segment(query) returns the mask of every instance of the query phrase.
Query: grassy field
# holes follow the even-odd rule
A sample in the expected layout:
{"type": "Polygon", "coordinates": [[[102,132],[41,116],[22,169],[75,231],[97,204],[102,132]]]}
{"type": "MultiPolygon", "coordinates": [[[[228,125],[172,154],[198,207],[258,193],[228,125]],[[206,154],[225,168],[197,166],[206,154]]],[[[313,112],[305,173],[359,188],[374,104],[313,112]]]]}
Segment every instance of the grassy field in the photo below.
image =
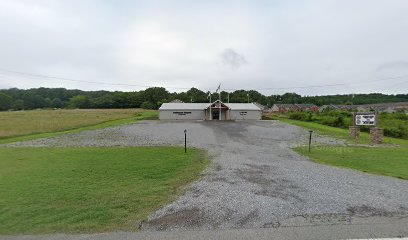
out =
{"type": "Polygon", "coordinates": [[[308,152],[306,147],[299,147],[295,149],[298,153],[307,156],[312,160],[319,163],[335,166],[349,168],[369,173],[390,176],[408,180],[408,140],[384,137],[384,145],[372,147],[357,146],[356,144],[370,144],[370,134],[362,132],[358,142],[352,141],[348,139],[348,129],[344,129],[323,125],[318,123],[301,121],[284,118],[274,117],[274,119],[315,131],[319,134],[341,139],[347,140],[347,146],[328,146],[328,145],[313,147],[311,153],[308,152]]]}
{"type": "Polygon", "coordinates": [[[305,155],[319,163],[342,167],[354,169],[369,173],[395,177],[403,179],[408,179],[408,148],[396,148],[390,147],[386,148],[382,147],[373,148],[369,147],[342,147],[325,146],[323,147],[318,147],[312,148],[310,154],[305,147],[301,147],[294,149],[299,153],[305,155]]]}
{"type": "Polygon", "coordinates": [[[52,233],[57,232],[99,232],[117,230],[137,230],[138,224],[147,217],[150,213],[171,200],[181,191],[180,187],[185,185],[196,179],[207,164],[207,158],[205,152],[195,149],[191,149],[185,154],[183,148],[173,147],[141,147],[137,148],[0,148],[0,234],[52,233]]]}
{"type": "Polygon", "coordinates": [[[79,109],[77,110],[48,110],[32,111],[10,112],[0,112],[0,143],[7,143],[11,142],[29,140],[37,138],[50,137],[67,133],[110,127],[118,125],[130,123],[145,119],[157,119],[158,115],[157,111],[144,110],[140,109],[79,109]]]}

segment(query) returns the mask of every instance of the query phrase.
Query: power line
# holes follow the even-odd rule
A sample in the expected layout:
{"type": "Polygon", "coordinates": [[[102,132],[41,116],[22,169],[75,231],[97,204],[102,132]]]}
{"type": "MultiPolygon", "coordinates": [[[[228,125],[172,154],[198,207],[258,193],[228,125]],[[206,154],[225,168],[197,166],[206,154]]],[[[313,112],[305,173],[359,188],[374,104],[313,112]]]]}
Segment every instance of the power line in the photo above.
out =
{"type": "Polygon", "coordinates": [[[337,86],[343,86],[348,84],[329,84],[327,85],[314,85],[306,86],[292,87],[288,87],[272,88],[262,88],[257,90],[271,90],[288,89],[295,89],[312,88],[328,87],[337,86]]]}
{"type": "MultiPolygon", "coordinates": [[[[16,74],[22,75],[28,77],[40,78],[44,78],[58,80],[75,82],[95,84],[109,85],[120,86],[138,87],[145,88],[156,87],[158,86],[146,85],[135,84],[117,83],[105,82],[84,80],[76,79],[61,77],[39,74],[30,73],[0,68],[0,71],[16,74]]],[[[327,84],[323,85],[293,86],[295,87],[281,87],[259,88],[254,90],[258,91],[267,90],[273,90],[296,89],[317,88],[328,87],[343,86],[347,86],[360,85],[369,83],[395,79],[399,79],[408,77],[408,75],[402,75],[400,76],[390,77],[367,81],[354,83],[327,84]]],[[[168,86],[164,88],[173,89],[183,89],[181,90],[192,89],[188,87],[174,87],[168,86]]],[[[240,90],[242,89],[223,88],[223,90],[231,91],[240,90]]],[[[205,90],[210,91],[210,89],[202,89],[205,90]]],[[[397,84],[405,83],[406,82],[401,82],[397,84]]]]}
{"type": "MultiPolygon", "coordinates": [[[[0,71],[6,72],[23,75],[31,77],[41,78],[45,78],[58,80],[76,82],[86,83],[97,84],[110,85],[121,86],[125,86],[140,87],[145,88],[156,87],[154,86],[146,85],[132,84],[118,83],[102,82],[96,81],[82,80],[69,78],[52,76],[40,74],[36,74],[23,72],[10,70],[2,68],[0,68],[0,71]]],[[[189,89],[191,88],[183,87],[168,87],[166,88],[175,89],[189,89]]]]}
{"type": "MultiPolygon", "coordinates": [[[[296,89],[315,88],[327,87],[340,86],[348,86],[361,85],[374,82],[378,82],[388,80],[399,79],[408,77],[408,75],[400,75],[402,76],[391,77],[378,79],[376,80],[362,81],[355,83],[334,84],[320,85],[299,86],[289,87],[281,87],[265,88],[261,88],[253,89],[258,91],[267,90],[275,90],[292,89],[296,89]]],[[[408,82],[408,81],[403,81],[405,82],[400,82],[397,84],[401,84],[407,82],[408,82]]],[[[239,90],[237,89],[223,89],[226,90],[239,90]]]]}

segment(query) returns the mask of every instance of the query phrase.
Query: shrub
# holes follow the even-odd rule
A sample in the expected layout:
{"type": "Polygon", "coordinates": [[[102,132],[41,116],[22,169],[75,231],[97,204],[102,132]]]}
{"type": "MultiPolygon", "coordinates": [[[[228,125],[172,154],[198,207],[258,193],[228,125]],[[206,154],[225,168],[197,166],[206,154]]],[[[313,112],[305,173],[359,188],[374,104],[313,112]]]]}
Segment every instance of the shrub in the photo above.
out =
{"type": "Polygon", "coordinates": [[[334,118],[336,117],[326,116],[322,116],[319,121],[321,124],[325,125],[332,126],[334,122],[334,118]]]}
{"type": "Polygon", "coordinates": [[[291,119],[303,121],[307,121],[308,119],[308,114],[304,112],[291,112],[293,113],[289,113],[289,119],[291,119]]]}
{"type": "Polygon", "coordinates": [[[307,121],[313,121],[313,113],[312,112],[308,112],[307,119],[307,121]]]}
{"type": "Polygon", "coordinates": [[[384,135],[386,136],[398,138],[408,138],[408,135],[406,129],[403,128],[399,126],[400,127],[385,127],[384,130],[384,135]]]}
{"type": "Polygon", "coordinates": [[[397,119],[404,120],[408,120],[408,115],[403,112],[398,112],[394,113],[394,118],[397,119]]]}
{"type": "Polygon", "coordinates": [[[334,122],[334,126],[337,127],[344,127],[344,122],[345,124],[344,117],[341,115],[339,115],[339,116],[335,118],[334,122]]]}
{"type": "Polygon", "coordinates": [[[141,104],[141,108],[146,109],[156,109],[156,106],[152,103],[148,101],[146,101],[141,104]]]}
{"type": "Polygon", "coordinates": [[[339,115],[341,116],[325,116],[321,117],[320,122],[321,124],[336,127],[347,127],[343,116],[339,115]]]}

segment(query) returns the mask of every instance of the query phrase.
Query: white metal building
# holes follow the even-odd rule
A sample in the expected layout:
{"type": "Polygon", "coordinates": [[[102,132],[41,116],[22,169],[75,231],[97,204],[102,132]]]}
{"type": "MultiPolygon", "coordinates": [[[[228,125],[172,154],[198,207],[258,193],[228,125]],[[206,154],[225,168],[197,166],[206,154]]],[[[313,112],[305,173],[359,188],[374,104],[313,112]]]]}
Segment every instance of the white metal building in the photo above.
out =
{"type": "Polygon", "coordinates": [[[212,103],[163,103],[159,110],[159,119],[162,120],[260,120],[262,116],[262,111],[259,107],[252,103],[223,103],[218,100],[212,103]]]}

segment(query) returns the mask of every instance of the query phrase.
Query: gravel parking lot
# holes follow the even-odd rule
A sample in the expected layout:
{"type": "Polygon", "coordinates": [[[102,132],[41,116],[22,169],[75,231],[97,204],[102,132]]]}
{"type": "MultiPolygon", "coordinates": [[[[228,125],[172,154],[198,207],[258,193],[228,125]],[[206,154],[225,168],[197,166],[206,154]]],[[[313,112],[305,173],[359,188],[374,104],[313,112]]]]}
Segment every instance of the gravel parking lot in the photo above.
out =
{"type": "MultiPolygon", "coordinates": [[[[293,152],[290,148],[299,144],[305,144],[308,139],[308,132],[298,127],[274,121],[198,122],[156,121],[146,121],[135,124],[92,131],[88,131],[51,138],[11,144],[8,146],[129,146],[152,145],[184,145],[184,129],[188,130],[188,145],[208,149],[212,162],[201,179],[188,188],[183,196],[176,201],[152,214],[146,222],[140,227],[145,230],[195,230],[237,228],[252,228],[328,224],[358,224],[362,222],[379,221],[385,222],[389,219],[408,219],[408,181],[362,173],[357,171],[338,168],[317,164],[293,152]]],[[[324,137],[314,137],[314,144],[345,144],[340,141],[324,137]]]]}

